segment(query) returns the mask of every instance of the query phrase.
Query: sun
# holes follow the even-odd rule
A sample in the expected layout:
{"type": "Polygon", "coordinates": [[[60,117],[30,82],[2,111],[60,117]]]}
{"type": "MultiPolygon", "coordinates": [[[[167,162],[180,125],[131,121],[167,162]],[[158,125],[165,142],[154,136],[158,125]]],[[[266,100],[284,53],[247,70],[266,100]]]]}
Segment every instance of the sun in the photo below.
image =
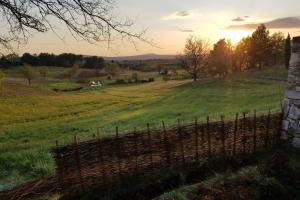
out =
{"type": "Polygon", "coordinates": [[[251,31],[247,30],[223,30],[221,33],[221,38],[223,38],[231,40],[231,41],[234,45],[238,43],[242,38],[246,37],[251,34],[251,31]]]}

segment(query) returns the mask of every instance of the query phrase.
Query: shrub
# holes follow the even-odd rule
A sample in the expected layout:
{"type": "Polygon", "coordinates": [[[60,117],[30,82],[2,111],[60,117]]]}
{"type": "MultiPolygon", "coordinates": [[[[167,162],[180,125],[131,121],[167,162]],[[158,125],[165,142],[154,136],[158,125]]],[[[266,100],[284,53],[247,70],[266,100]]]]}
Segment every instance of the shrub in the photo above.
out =
{"type": "Polygon", "coordinates": [[[40,76],[44,78],[46,78],[48,74],[49,70],[48,71],[48,67],[40,67],[39,70],[40,76]]]}
{"type": "Polygon", "coordinates": [[[280,200],[291,199],[287,196],[290,196],[285,188],[277,179],[273,178],[264,178],[260,181],[258,191],[258,195],[257,199],[275,199],[280,200]]]}
{"type": "Polygon", "coordinates": [[[28,84],[31,85],[31,81],[37,77],[37,74],[35,70],[29,65],[24,65],[22,72],[25,79],[26,78],[28,80],[28,84]]]}
{"type": "Polygon", "coordinates": [[[148,82],[154,82],[156,80],[152,77],[148,79],[148,82]]]}
{"type": "Polygon", "coordinates": [[[79,69],[79,66],[78,65],[74,65],[73,67],[69,69],[67,73],[69,77],[70,78],[75,77],[75,76],[79,69]]]}
{"type": "Polygon", "coordinates": [[[2,87],[2,81],[5,75],[4,74],[0,69],[0,87],[2,87]]]}
{"type": "Polygon", "coordinates": [[[137,83],[138,81],[138,74],[137,73],[133,73],[131,77],[131,80],[132,78],[134,82],[137,83]]]}
{"type": "Polygon", "coordinates": [[[167,75],[163,75],[162,79],[165,81],[169,81],[170,79],[171,78],[167,75]]]}
{"type": "Polygon", "coordinates": [[[115,83],[118,84],[126,84],[126,81],[123,79],[116,79],[115,83]]]}

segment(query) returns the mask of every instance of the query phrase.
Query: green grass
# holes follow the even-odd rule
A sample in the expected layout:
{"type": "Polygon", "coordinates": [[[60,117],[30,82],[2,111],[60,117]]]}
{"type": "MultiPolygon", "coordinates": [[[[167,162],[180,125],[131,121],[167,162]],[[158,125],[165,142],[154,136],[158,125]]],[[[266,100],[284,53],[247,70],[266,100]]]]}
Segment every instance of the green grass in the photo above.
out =
{"type": "Polygon", "coordinates": [[[279,111],[279,105],[285,85],[285,81],[263,79],[272,76],[282,78],[287,77],[286,70],[278,68],[259,72],[250,72],[246,74],[237,74],[225,80],[204,80],[193,84],[190,80],[178,81],[157,81],[152,83],[140,84],[106,86],[102,88],[86,88],[81,91],[57,93],[51,90],[56,87],[73,87],[77,85],[74,81],[66,80],[65,81],[52,79],[39,84],[35,83],[31,87],[21,83],[5,83],[0,95],[0,190],[14,186],[29,180],[40,178],[54,174],[54,163],[49,150],[54,146],[57,139],[61,145],[71,142],[74,134],[78,135],[81,140],[86,140],[94,134],[97,127],[100,127],[102,136],[106,136],[113,133],[114,126],[118,125],[123,133],[136,127],[142,129],[148,122],[153,126],[160,126],[162,119],[168,124],[173,124],[179,118],[187,122],[197,116],[203,119],[206,115],[210,115],[213,119],[218,119],[222,113],[229,118],[238,112],[250,112],[254,110],[265,112],[270,108],[274,111],[279,111]]]}

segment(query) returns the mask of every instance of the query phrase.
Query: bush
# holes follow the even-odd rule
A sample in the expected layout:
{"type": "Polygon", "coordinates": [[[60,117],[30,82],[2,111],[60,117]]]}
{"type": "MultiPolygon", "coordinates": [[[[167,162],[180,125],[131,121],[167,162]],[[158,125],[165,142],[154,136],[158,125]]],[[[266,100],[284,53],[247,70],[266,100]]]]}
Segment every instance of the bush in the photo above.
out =
{"type": "Polygon", "coordinates": [[[84,84],[88,84],[90,81],[89,80],[84,78],[79,78],[81,79],[77,80],[77,83],[84,84]]]}
{"type": "Polygon", "coordinates": [[[163,75],[163,78],[162,76],[163,81],[169,81],[170,79],[171,78],[167,75],[163,75]]]}
{"type": "Polygon", "coordinates": [[[37,74],[35,70],[29,65],[24,65],[24,66],[22,70],[22,71],[24,78],[26,78],[28,80],[28,84],[31,85],[32,80],[36,78],[37,78],[38,75],[37,74]]]}
{"type": "Polygon", "coordinates": [[[292,199],[288,197],[290,196],[285,188],[277,179],[273,178],[264,178],[260,181],[259,185],[257,197],[256,199],[275,199],[279,200],[292,199]]]}
{"type": "Polygon", "coordinates": [[[118,84],[126,84],[126,81],[123,79],[116,79],[115,83],[118,84]]]}
{"type": "Polygon", "coordinates": [[[132,78],[134,82],[137,83],[138,81],[138,74],[137,73],[133,73],[131,77],[131,80],[132,78]]]}
{"type": "Polygon", "coordinates": [[[2,86],[2,81],[5,75],[4,74],[0,69],[0,89],[2,86]]]}
{"type": "Polygon", "coordinates": [[[48,67],[40,67],[39,70],[40,76],[44,78],[46,78],[48,74],[49,70],[48,71],[48,67]]]}
{"type": "Polygon", "coordinates": [[[154,82],[156,80],[152,77],[148,79],[148,82],[154,82]]]}

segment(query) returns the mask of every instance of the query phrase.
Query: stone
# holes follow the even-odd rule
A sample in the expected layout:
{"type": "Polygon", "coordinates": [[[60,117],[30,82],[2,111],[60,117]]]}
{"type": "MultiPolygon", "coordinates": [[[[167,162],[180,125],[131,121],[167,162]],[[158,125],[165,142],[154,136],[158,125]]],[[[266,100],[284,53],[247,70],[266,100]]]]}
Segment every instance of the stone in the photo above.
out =
{"type": "Polygon", "coordinates": [[[286,93],[286,97],[290,99],[293,99],[300,100],[300,92],[295,91],[291,90],[288,90],[286,93]]]}
{"type": "Polygon", "coordinates": [[[289,125],[289,121],[287,120],[283,120],[282,124],[282,128],[284,131],[288,131],[289,125]]]}
{"type": "Polygon", "coordinates": [[[291,105],[291,106],[288,113],[288,118],[295,120],[299,120],[300,118],[300,108],[294,105],[291,105]]]}
{"type": "Polygon", "coordinates": [[[298,147],[299,149],[300,145],[300,137],[295,137],[294,136],[293,141],[292,143],[294,147],[298,147]]]}
{"type": "Polygon", "coordinates": [[[283,107],[283,115],[282,128],[285,133],[291,136],[293,146],[300,147],[300,37],[293,38],[292,52],[290,62],[290,67],[288,73],[288,80],[287,89],[284,100],[282,105],[283,107]]]}

